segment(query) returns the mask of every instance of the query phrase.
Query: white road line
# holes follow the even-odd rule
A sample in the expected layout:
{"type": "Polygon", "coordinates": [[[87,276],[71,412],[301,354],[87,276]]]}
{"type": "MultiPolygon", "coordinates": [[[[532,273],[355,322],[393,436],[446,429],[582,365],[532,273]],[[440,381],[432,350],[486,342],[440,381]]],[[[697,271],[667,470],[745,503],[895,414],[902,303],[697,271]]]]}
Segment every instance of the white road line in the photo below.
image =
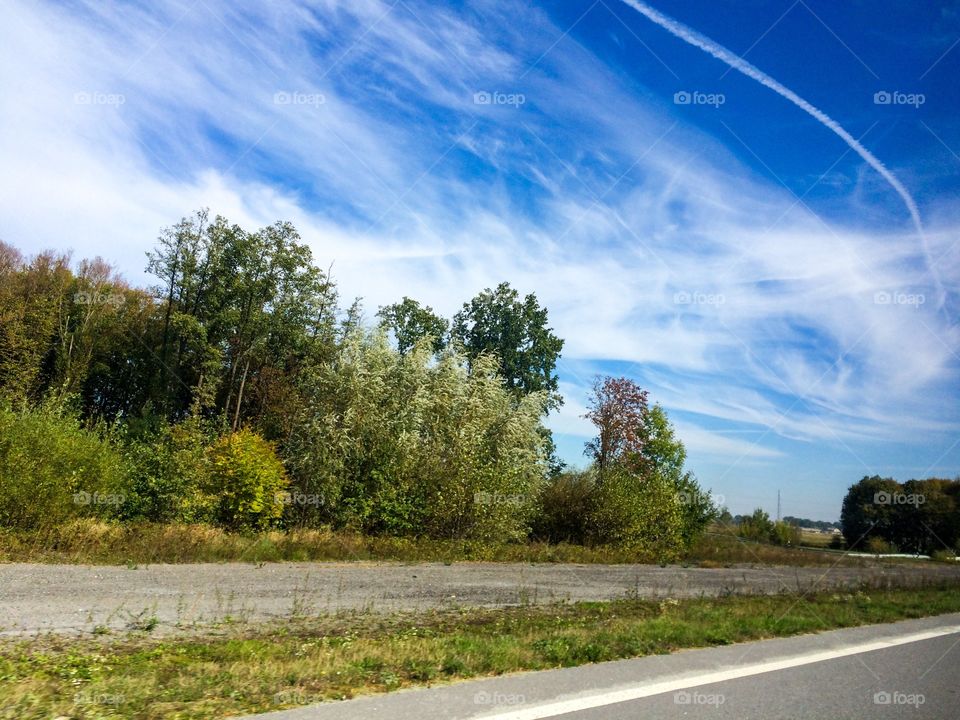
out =
{"type": "Polygon", "coordinates": [[[652,696],[684,689],[742,678],[888,648],[952,634],[960,633],[960,624],[936,629],[888,638],[785,658],[744,665],[733,669],[680,676],[667,680],[639,686],[616,689],[504,712],[483,716],[483,720],[540,720],[560,715],[652,696]]]}

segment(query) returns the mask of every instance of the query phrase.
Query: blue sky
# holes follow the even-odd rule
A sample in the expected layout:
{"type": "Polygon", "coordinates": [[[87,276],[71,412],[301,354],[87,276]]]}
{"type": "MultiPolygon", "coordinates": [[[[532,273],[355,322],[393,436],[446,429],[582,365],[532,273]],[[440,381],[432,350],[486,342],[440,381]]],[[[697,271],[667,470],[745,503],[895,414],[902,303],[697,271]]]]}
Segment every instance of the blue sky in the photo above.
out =
{"type": "Polygon", "coordinates": [[[591,427],[582,417],[589,380],[597,373],[631,375],[666,407],[688,447],[690,468],[737,513],[761,506],[772,512],[780,489],[785,514],[835,519],[846,487],[865,474],[917,477],[960,473],[958,282],[960,275],[960,2],[655,0],[649,6],[728,49],[833,119],[887,170],[918,209],[922,233],[892,182],[820,121],[764,85],[680,38],[620,0],[550,3],[333,0],[245,4],[182,0],[142,3],[14,2],[0,28],[0,162],[0,237],[28,251],[52,247],[108,257],[132,282],[145,283],[144,256],[160,229],[203,205],[251,228],[284,218],[294,222],[324,268],[331,264],[344,297],[362,296],[369,313],[408,294],[449,315],[476,292],[504,280],[541,298],[566,346],[559,372],[567,404],[550,420],[565,459],[578,464],[591,427]]]}

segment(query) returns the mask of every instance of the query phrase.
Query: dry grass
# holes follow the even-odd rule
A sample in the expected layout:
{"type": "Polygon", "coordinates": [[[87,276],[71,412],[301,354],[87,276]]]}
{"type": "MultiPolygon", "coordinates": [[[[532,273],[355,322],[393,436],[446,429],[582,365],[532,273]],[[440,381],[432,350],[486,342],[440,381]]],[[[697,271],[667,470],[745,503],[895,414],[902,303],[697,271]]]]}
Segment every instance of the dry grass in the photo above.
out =
{"type": "Polygon", "coordinates": [[[203,525],[141,523],[131,524],[111,524],[87,519],[34,532],[0,531],[0,562],[88,563],[100,564],[247,561],[251,562],[380,560],[453,562],[467,561],[614,563],[653,561],[619,548],[540,543],[490,544],[474,541],[364,536],[356,533],[318,529],[262,532],[254,534],[238,534],[203,525]]]}
{"type": "Polygon", "coordinates": [[[829,546],[834,536],[830,534],[805,530],[801,530],[801,544],[805,546],[812,547],[825,548],[829,546]]]}
{"type": "MultiPolygon", "coordinates": [[[[242,535],[203,525],[143,523],[120,524],[81,519],[64,525],[31,532],[0,529],[0,562],[130,564],[247,561],[251,562],[380,560],[453,562],[460,561],[488,561],[554,563],[657,563],[660,559],[613,546],[587,546],[533,542],[509,544],[492,544],[475,541],[363,536],[356,533],[326,529],[275,531],[242,535]]],[[[820,566],[839,564],[863,565],[874,560],[862,558],[846,558],[836,553],[747,542],[726,532],[711,532],[702,537],[679,562],[706,567],[722,567],[737,564],[820,566]]]]}

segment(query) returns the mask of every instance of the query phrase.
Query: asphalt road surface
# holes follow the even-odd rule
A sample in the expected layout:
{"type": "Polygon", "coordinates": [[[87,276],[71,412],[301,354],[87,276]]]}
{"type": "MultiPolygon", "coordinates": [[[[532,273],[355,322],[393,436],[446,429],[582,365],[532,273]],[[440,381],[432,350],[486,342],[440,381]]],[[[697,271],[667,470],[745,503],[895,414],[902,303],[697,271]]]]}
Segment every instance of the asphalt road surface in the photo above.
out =
{"type": "Polygon", "coordinates": [[[155,617],[159,634],[198,624],[226,620],[255,621],[346,610],[388,612],[449,607],[486,606],[641,597],[649,598],[711,596],[735,593],[773,593],[856,586],[863,581],[887,586],[908,585],[921,580],[960,577],[960,567],[918,563],[831,567],[739,567],[716,569],[642,565],[585,565],[498,563],[360,563],[191,564],[142,566],[138,567],[23,564],[0,564],[0,635],[27,635],[39,632],[89,632],[99,625],[122,630],[155,617]]]}
{"type": "Polygon", "coordinates": [[[960,614],[764,641],[550,671],[523,674],[324,704],[253,716],[263,720],[462,720],[477,718],[493,720],[540,720],[552,717],[567,720],[641,720],[661,718],[708,718],[712,720],[777,720],[905,718],[955,720],[960,716],[960,614]]]}

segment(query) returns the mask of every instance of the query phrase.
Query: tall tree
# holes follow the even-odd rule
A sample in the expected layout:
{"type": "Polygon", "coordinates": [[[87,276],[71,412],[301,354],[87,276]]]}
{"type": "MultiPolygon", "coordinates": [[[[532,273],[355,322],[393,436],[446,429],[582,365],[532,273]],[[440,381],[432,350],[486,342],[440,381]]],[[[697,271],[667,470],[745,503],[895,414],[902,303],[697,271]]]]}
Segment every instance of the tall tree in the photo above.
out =
{"type": "Polygon", "coordinates": [[[7,397],[19,404],[37,400],[51,384],[56,372],[56,342],[61,325],[60,321],[73,301],[71,294],[74,278],[69,266],[69,256],[44,251],[26,262],[12,247],[4,246],[0,248],[0,353],[0,386],[7,397]]]}
{"type": "Polygon", "coordinates": [[[893,543],[896,507],[892,501],[902,490],[902,486],[892,478],[883,478],[876,475],[863,477],[860,481],[850,487],[843,501],[840,521],[843,535],[849,548],[861,548],[870,537],[878,537],[893,543]]]}
{"type": "Polygon", "coordinates": [[[401,302],[381,307],[377,314],[380,319],[380,327],[393,332],[400,355],[405,354],[411,349],[424,337],[431,337],[431,347],[435,353],[442,351],[446,345],[446,339],[449,323],[434,313],[432,308],[421,306],[419,302],[408,297],[404,296],[401,302]]]}
{"type": "Polygon", "coordinates": [[[592,456],[597,465],[601,484],[604,474],[612,465],[620,463],[634,463],[642,457],[647,439],[647,428],[649,421],[648,392],[628,378],[608,377],[595,379],[588,401],[589,410],[585,415],[597,428],[597,436],[586,444],[585,452],[592,456]]]}
{"type": "Polygon", "coordinates": [[[494,290],[487,288],[468,303],[454,316],[450,337],[465,352],[471,363],[482,354],[493,354],[498,360],[500,374],[511,391],[518,397],[543,390],[550,394],[552,409],[563,403],[558,391],[558,377],[555,371],[564,341],[555,335],[549,326],[547,309],[541,306],[533,292],[521,300],[517,291],[504,281],[494,290]]]}
{"type": "Polygon", "coordinates": [[[255,232],[248,232],[218,216],[211,223],[203,210],[162,233],[157,250],[149,255],[148,270],[162,279],[156,293],[163,298],[159,348],[155,353],[162,382],[155,388],[156,404],[175,420],[195,408],[221,414],[235,430],[246,417],[256,416],[267,422],[267,436],[280,439],[289,429],[289,405],[296,393],[295,376],[304,363],[330,354],[322,349],[333,342],[336,308],[336,291],[326,275],[312,263],[311,253],[291,224],[279,222],[255,232]]]}

